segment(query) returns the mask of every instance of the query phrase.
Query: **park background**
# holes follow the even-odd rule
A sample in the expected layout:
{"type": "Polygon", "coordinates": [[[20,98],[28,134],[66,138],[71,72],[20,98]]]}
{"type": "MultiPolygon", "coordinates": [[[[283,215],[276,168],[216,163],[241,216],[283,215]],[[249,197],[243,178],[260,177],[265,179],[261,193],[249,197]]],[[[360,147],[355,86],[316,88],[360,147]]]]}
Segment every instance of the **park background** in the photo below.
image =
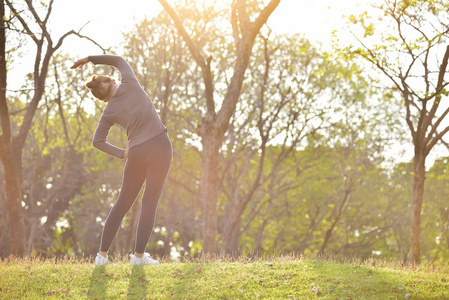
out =
{"type": "MultiPolygon", "coordinates": [[[[449,256],[448,153],[444,135],[448,130],[447,114],[448,4],[443,1],[376,1],[373,8],[369,2],[319,1],[307,5],[291,0],[271,1],[182,1],[170,3],[186,31],[183,36],[160,1],[131,1],[125,5],[118,1],[75,2],[49,1],[24,1],[19,3],[3,0],[4,68],[1,73],[8,78],[1,101],[0,236],[0,256],[24,255],[88,257],[96,253],[104,221],[118,194],[124,162],[110,157],[91,147],[91,139],[104,105],[95,101],[83,85],[94,72],[120,78],[113,68],[90,65],[78,72],[68,69],[74,60],[92,54],[120,54],[130,63],[168,128],[174,147],[173,163],[160,203],[154,232],[148,250],[154,256],[176,259],[208,253],[237,255],[330,254],[343,257],[378,258],[411,261],[445,262],[449,256]],[[267,22],[263,19],[265,6],[273,11],[267,22]],[[235,74],[242,75],[240,84],[234,85],[235,74]],[[264,21],[255,32],[258,20],[264,21]]],[[[140,207],[138,200],[124,221],[111,250],[116,255],[131,252],[140,207]]],[[[111,143],[125,148],[127,136],[115,127],[108,138],[111,143]]]]}

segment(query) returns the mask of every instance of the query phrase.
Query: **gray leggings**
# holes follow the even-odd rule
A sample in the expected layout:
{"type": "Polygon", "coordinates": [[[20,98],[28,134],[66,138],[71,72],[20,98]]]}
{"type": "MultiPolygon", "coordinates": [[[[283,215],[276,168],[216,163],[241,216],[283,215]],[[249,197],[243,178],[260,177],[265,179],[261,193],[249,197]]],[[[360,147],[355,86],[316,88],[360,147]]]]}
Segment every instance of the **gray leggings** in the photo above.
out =
{"type": "Polygon", "coordinates": [[[170,167],[172,156],[172,148],[170,140],[165,131],[160,134],[141,144],[135,146],[129,149],[128,159],[125,165],[121,190],[119,195],[106,220],[101,238],[100,251],[108,251],[116,235],[122,220],[135,201],[139,193],[144,182],[146,181],[145,190],[142,197],[142,208],[139,221],[135,246],[135,252],[143,253],[149,241],[154,225],[158,202],[170,167]]]}

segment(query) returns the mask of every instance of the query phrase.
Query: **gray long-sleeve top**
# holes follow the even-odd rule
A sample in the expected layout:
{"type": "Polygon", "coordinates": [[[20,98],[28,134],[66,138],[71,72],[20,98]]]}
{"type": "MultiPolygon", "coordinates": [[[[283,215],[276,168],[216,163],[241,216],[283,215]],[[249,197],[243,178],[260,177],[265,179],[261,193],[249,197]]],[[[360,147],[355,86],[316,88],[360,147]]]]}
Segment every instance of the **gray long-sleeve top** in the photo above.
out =
{"type": "Polygon", "coordinates": [[[108,55],[88,56],[91,62],[95,64],[103,64],[117,67],[121,74],[121,82],[115,95],[110,99],[105,108],[97,126],[92,142],[93,146],[106,153],[122,160],[125,150],[117,147],[107,142],[107,136],[111,127],[116,124],[123,128],[126,132],[130,144],[130,148],[146,141],[166,130],[166,128],[160,119],[151,100],[140,85],[133,71],[127,62],[121,56],[108,55]]]}

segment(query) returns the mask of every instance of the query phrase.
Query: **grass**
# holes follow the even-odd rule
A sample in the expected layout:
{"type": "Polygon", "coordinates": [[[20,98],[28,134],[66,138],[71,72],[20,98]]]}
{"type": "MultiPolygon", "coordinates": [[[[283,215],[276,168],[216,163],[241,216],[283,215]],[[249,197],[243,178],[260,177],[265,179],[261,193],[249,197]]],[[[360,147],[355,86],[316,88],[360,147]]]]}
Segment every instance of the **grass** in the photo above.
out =
{"type": "Polygon", "coordinates": [[[64,260],[12,259],[0,261],[0,299],[189,299],[449,299],[449,267],[403,267],[394,263],[375,260],[340,262],[334,259],[320,259],[288,256],[268,259],[250,260],[243,258],[234,261],[227,259],[200,260],[185,262],[163,262],[157,266],[131,267],[126,259],[117,260],[103,267],[95,267],[91,261],[64,260]]]}

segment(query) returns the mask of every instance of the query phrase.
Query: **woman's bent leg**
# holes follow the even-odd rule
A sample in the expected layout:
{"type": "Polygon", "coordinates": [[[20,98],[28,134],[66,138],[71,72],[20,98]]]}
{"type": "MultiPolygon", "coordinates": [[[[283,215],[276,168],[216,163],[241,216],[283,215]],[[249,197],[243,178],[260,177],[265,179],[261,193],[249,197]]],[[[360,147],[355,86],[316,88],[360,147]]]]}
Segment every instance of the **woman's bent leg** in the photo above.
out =
{"type": "Polygon", "coordinates": [[[109,249],[116,235],[122,220],[133,204],[136,199],[145,179],[145,169],[142,162],[134,161],[130,158],[129,158],[125,166],[121,190],[115,204],[110,211],[107,218],[103,229],[100,246],[100,251],[107,252],[109,249]]]}

